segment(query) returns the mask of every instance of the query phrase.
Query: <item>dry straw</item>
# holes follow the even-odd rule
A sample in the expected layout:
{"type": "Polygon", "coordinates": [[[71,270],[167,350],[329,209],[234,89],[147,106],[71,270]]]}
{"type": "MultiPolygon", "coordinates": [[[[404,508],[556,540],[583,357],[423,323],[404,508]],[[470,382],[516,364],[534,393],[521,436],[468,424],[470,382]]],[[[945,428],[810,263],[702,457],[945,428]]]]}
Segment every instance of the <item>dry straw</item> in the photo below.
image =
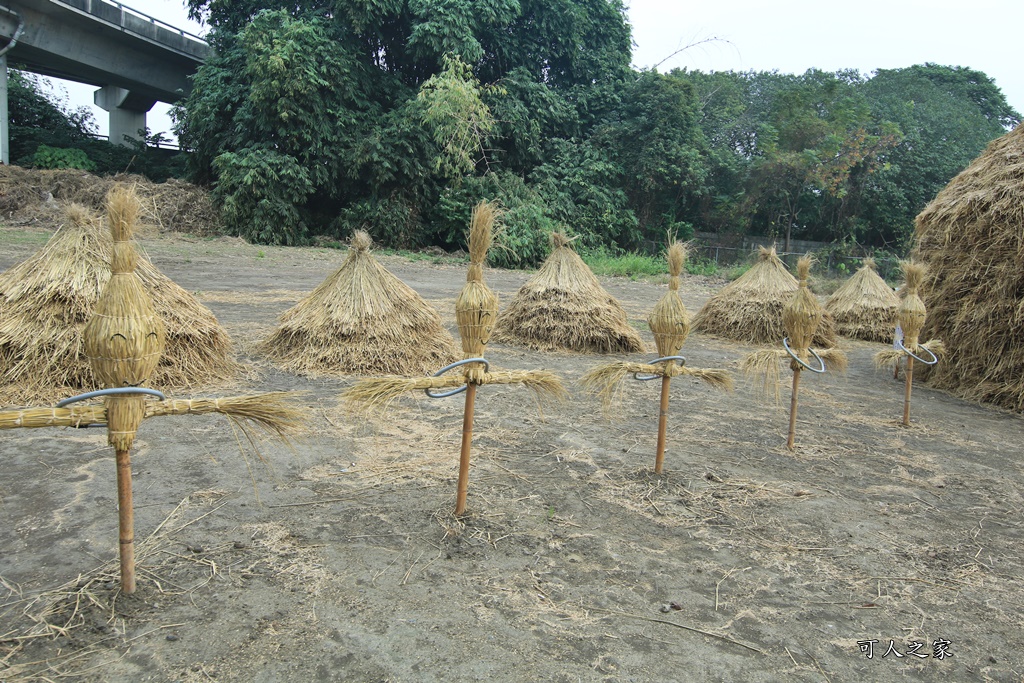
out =
{"type": "Polygon", "coordinates": [[[386,373],[401,375],[422,374],[452,362],[458,357],[454,339],[443,326],[438,313],[414,291],[379,263],[369,251],[373,240],[361,229],[353,234],[348,255],[341,267],[315,289],[311,294],[281,316],[277,330],[259,345],[256,350],[277,362],[283,370],[309,376],[386,373]]]}
{"type": "Polygon", "coordinates": [[[499,316],[494,335],[496,341],[521,345],[531,349],[548,351],[563,349],[585,352],[608,353],[644,352],[644,344],[638,332],[629,325],[624,308],[603,287],[590,269],[573,249],[570,240],[560,232],[551,235],[552,251],[540,268],[518,291],[508,306],[499,316]]]}
{"type": "MultiPolygon", "coordinates": [[[[731,375],[724,370],[689,368],[673,360],[656,365],[636,362],[618,361],[597,367],[584,374],[580,381],[585,390],[600,397],[606,412],[619,396],[623,381],[630,375],[662,376],[661,397],[655,467],[656,474],[662,472],[665,449],[670,381],[672,377],[683,375],[697,378],[717,389],[732,391],[733,383],[731,375]]],[[[670,236],[667,256],[670,278],[668,291],[657,302],[648,319],[660,357],[678,356],[690,330],[689,315],[678,293],[682,268],[687,254],[685,246],[670,236]]]]}
{"type": "MultiPolygon", "coordinates": [[[[82,344],[82,330],[95,308],[99,295],[111,277],[108,262],[113,245],[109,231],[84,206],[73,204],[66,207],[64,224],[36,254],[0,274],[0,366],[4,370],[0,385],[0,403],[19,405],[53,401],[97,386],[82,344]]],[[[194,389],[225,382],[236,375],[242,367],[231,357],[232,342],[213,314],[190,294],[158,271],[145,257],[139,259],[135,272],[164,321],[167,345],[150,384],[162,390],[194,389]]]]}
{"type": "Polygon", "coordinates": [[[893,290],[876,272],[874,259],[865,258],[861,268],[850,278],[826,301],[825,308],[835,321],[837,332],[842,336],[870,341],[891,342],[895,325],[896,312],[901,300],[893,290]]]}
{"type": "MultiPolygon", "coordinates": [[[[108,220],[112,241],[109,277],[82,332],[83,346],[91,364],[93,375],[105,388],[119,389],[141,387],[157,367],[164,344],[164,324],[155,311],[142,282],[134,270],[139,260],[131,241],[139,210],[138,200],[132,189],[118,185],[111,189],[108,198],[108,220]]],[[[134,531],[132,480],[130,452],[137,429],[146,417],[158,415],[219,412],[256,423],[280,435],[290,431],[302,416],[300,411],[287,405],[281,395],[238,397],[152,404],[138,393],[106,395],[103,406],[73,406],[69,408],[34,408],[0,413],[0,429],[106,424],[109,444],[114,447],[117,477],[121,587],[125,593],[135,592],[134,531]]]]}
{"type": "MultiPolygon", "coordinates": [[[[483,363],[469,363],[462,366],[462,376],[448,375],[421,378],[387,377],[362,380],[341,394],[344,401],[363,410],[384,410],[399,396],[410,391],[429,389],[453,389],[465,384],[466,390],[461,451],[455,515],[465,513],[476,389],[478,385],[497,384],[524,384],[541,399],[563,400],[568,396],[565,388],[554,374],[544,371],[486,371],[483,363]]],[[[500,214],[496,204],[482,202],[474,208],[468,237],[470,260],[466,283],[456,300],[456,315],[465,359],[483,358],[498,314],[498,298],[483,281],[483,269],[500,214]]]]}
{"type": "Polygon", "coordinates": [[[1024,126],[1018,125],[1014,130],[990,143],[984,152],[950,182],[916,218],[916,244],[912,258],[928,267],[928,279],[922,295],[929,312],[924,337],[942,339],[948,357],[930,369],[928,383],[969,400],[989,402],[1018,412],[1024,410],[1024,228],[1024,126]]]}
{"type": "MultiPolygon", "coordinates": [[[[712,334],[739,341],[758,344],[777,343],[785,334],[782,316],[784,308],[798,289],[798,282],[788,271],[784,263],[777,256],[774,248],[759,247],[757,262],[745,273],[711,297],[693,319],[694,329],[707,334],[712,334]]],[[[814,345],[826,348],[834,346],[837,341],[834,323],[830,315],[824,314],[815,336],[814,345]]]]}
{"type": "Polygon", "coordinates": [[[911,262],[904,262],[905,292],[896,314],[902,336],[903,349],[895,349],[879,352],[875,357],[875,364],[877,368],[893,367],[895,373],[902,358],[906,359],[904,408],[902,424],[908,427],[910,423],[910,404],[912,389],[914,362],[914,356],[924,353],[925,350],[937,360],[945,353],[945,345],[939,340],[931,340],[923,344],[919,341],[927,316],[925,304],[918,294],[925,277],[926,269],[922,264],[911,262]]]}
{"type": "Polygon", "coordinates": [[[805,366],[816,369],[820,358],[821,371],[829,370],[845,372],[849,363],[844,352],[835,348],[817,350],[811,348],[825,315],[821,305],[808,289],[807,282],[812,261],[808,255],[798,260],[798,287],[782,311],[784,330],[790,350],[780,349],[761,350],[746,356],[741,365],[743,372],[757,383],[764,393],[773,393],[778,402],[781,382],[780,363],[788,359],[793,375],[787,447],[792,450],[795,444],[795,427],[797,414],[800,377],[805,366]]]}

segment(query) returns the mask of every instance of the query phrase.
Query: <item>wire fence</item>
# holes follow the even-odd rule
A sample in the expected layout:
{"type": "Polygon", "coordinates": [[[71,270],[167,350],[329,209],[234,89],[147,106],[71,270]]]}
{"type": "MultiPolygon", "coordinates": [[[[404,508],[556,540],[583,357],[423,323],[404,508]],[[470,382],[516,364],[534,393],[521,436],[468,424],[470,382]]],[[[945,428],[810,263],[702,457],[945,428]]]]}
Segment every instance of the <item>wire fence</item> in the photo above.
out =
{"type": "MultiPolygon", "coordinates": [[[[866,256],[841,255],[829,250],[829,244],[821,243],[818,249],[811,249],[804,251],[777,252],[778,256],[792,269],[795,265],[797,260],[809,251],[819,256],[814,269],[821,274],[826,274],[830,277],[840,277],[853,274],[862,266],[866,256]]],[[[690,244],[690,258],[702,258],[720,267],[734,266],[753,262],[759,246],[732,247],[709,245],[698,240],[690,244]]],[[[872,256],[878,274],[887,281],[897,281],[900,277],[900,257],[888,255],[872,256]]]]}

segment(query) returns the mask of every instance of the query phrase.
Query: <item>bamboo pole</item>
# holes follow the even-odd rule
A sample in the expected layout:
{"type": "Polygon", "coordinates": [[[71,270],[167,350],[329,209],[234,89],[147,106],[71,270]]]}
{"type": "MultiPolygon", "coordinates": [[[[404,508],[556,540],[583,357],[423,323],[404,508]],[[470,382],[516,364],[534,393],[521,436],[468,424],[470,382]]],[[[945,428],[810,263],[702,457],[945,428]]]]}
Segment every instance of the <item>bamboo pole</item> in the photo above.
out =
{"type": "Polygon", "coordinates": [[[662,474],[666,438],[669,397],[670,377],[666,374],[662,378],[658,433],[655,468],[655,473],[662,474]]]}
{"type": "Polygon", "coordinates": [[[914,358],[907,353],[907,359],[905,371],[905,391],[903,417],[902,426],[910,426],[910,409],[912,388],[913,374],[914,358]]]}
{"type": "Polygon", "coordinates": [[[467,499],[471,448],[475,402],[477,383],[468,383],[466,392],[462,439],[457,490],[457,500],[455,512],[456,517],[465,513],[467,499]]]}
{"type": "Polygon", "coordinates": [[[134,557],[134,533],[133,510],[132,477],[130,455],[130,450],[116,450],[116,459],[119,526],[119,550],[121,585],[122,592],[128,594],[135,593],[136,587],[134,557]]]}
{"type": "Polygon", "coordinates": [[[787,448],[792,451],[795,445],[795,431],[798,406],[798,394],[801,369],[798,367],[793,370],[793,376],[790,415],[788,436],[787,443],[787,448]]]}

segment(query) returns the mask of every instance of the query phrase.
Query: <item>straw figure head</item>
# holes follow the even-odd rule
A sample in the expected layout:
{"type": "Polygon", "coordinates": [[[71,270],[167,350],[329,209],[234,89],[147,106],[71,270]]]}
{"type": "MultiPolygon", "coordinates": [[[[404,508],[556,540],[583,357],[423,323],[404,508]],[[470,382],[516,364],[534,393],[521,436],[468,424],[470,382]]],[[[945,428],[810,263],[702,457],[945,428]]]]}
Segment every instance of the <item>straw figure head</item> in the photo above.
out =
{"type": "Polygon", "coordinates": [[[96,304],[93,315],[83,331],[85,349],[97,382],[106,387],[138,386],[147,381],[157,366],[165,344],[165,332],[162,320],[156,315],[151,301],[135,271],[138,257],[130,240],[139,214],[139,203],[132,189],[116,185],[108,194],[108,218],[113,240],[113,251],[111,261],[111,277],[96,304]]]}
{"type": "Polygon", "coordinates": [[[689,315],[678,293],[682,268],[687,254],[685,245],[671,238],[667,251],[667,257],[670,278],[668,291],[660,298],[648,318],[648,323],[654,337],[658,352],[661,357],[678,355],[690,331],[689,315]]]}
{"type": "Polygon", "coordinates": [[[804,358],[807,354],[823,316],[823,309],[818,301],[808,288],[807,280],[812,261],[811,256],[803,256],[798,260],[797,269],[799,282],[797,291],[782,311],[783,325],[791,347],[799,357],[804,358]]]}
{"type": "Polygon", "coordinates": [[[897,315],[904,337],[904,344],[908,349],[915,350],[919,342],[919,338],[926,319],[926,306],[918,293],[925,274],[925,269],[923,265],[908,261],[903,264],[904,275],[906,280],[906,293],[897,311],[897,315]]]}
{"type": "Polygon", "coordinates": [[[551,351],[564,349],[592,353],[642,352],[646,350],[642,337],[629,323],[626,313],[620,303],[604,289],[599,280],[572,247],[572,239],[561,233],[551,233],[552,251],[538,270],[519,290],[500,315],[495,330],[495,339],[504,343],[517,344],[536,350],[551,351]]]}
{"type": "MultiPolygon", "coordinates": [[[[488,251],[493,241],[495,223],[500,214],[497,204],[484,201],[475,206],[472,213],[469,238],[470,265],[467,274],[467,280],[456,301],[456,319],[465,358],[483,357],[497,318],[499,306],[498,297],[483,281],[483,269],[488,251]]],[[[474,363],[466,373],[468,381],[479,383],[483,376],[483,368],[474,363]]]]}
{"type": "Polygon", "coordinates": [[[825,309],[835,320],[837,331],[844,336],[870,341],[891,342],[896,313],[901,299],[877,273],[874,260],[870,258],[865,258],[861,268],[838,289],[826,302],[825,309]]]}
{"type": "Polygon", "coordinates": [[[307,376],[387,373],[405,375],[421,375],[453,362],[459,357],[453,337],[444,327],[437,312],[412,289],[384,267],[371,253],[372,240],[365,231],[358,230],[353,233],[348,254],[343,264],[311,293],[281,316],[276,330],[257,347],[258,351],[276,361],[282,369],[307,376]]]}
{"type": "MultiPolygon", "coordinates": [[[[139,201],[132,190],[119,185],[112,188],[108,196],[108,216],[113,242],[110,279],[97,302],[92,317],[83,330],[84,347],[96,380],[106,388],[138,386],[147,381],[157,366],[165,344],[165,332],[162,320],[156,315],[149,297],[135,271],[137,255],[130,241],[139,210],[139,201]]],[[[108,442],[118,451],[130,451],[136,430],[144,417],[145,403],[141,396],[113,396],[107,398],[108,428],[108,442]]]]}

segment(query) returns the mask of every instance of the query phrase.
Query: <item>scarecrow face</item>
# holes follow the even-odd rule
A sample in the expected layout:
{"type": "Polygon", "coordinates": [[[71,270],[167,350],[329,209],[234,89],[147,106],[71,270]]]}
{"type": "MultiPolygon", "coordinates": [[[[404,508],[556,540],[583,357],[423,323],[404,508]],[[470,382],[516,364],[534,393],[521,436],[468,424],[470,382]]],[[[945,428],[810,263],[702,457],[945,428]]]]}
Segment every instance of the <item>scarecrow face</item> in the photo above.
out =
{"type": "Polygon", "coordinates": [[[121,319],[122,325],[117,325],[118,329],[112,331],[108,347],[110,353],[108,357],[119,363],[120,386],[137,386],[146,381],[156,368],[162,351],[164,340],[163,325],[156,316],[136,319],[121,319]]]}
{"type": "Polygon", "coordinates": [[[94,374],[101,383],[108,387],[137,386],[145,382],[156,368],[164,347],[164,325],[158,316],[144,315],[115,317],[95,316],[86,329],[86,353],[90,358],[94,374]]]}

